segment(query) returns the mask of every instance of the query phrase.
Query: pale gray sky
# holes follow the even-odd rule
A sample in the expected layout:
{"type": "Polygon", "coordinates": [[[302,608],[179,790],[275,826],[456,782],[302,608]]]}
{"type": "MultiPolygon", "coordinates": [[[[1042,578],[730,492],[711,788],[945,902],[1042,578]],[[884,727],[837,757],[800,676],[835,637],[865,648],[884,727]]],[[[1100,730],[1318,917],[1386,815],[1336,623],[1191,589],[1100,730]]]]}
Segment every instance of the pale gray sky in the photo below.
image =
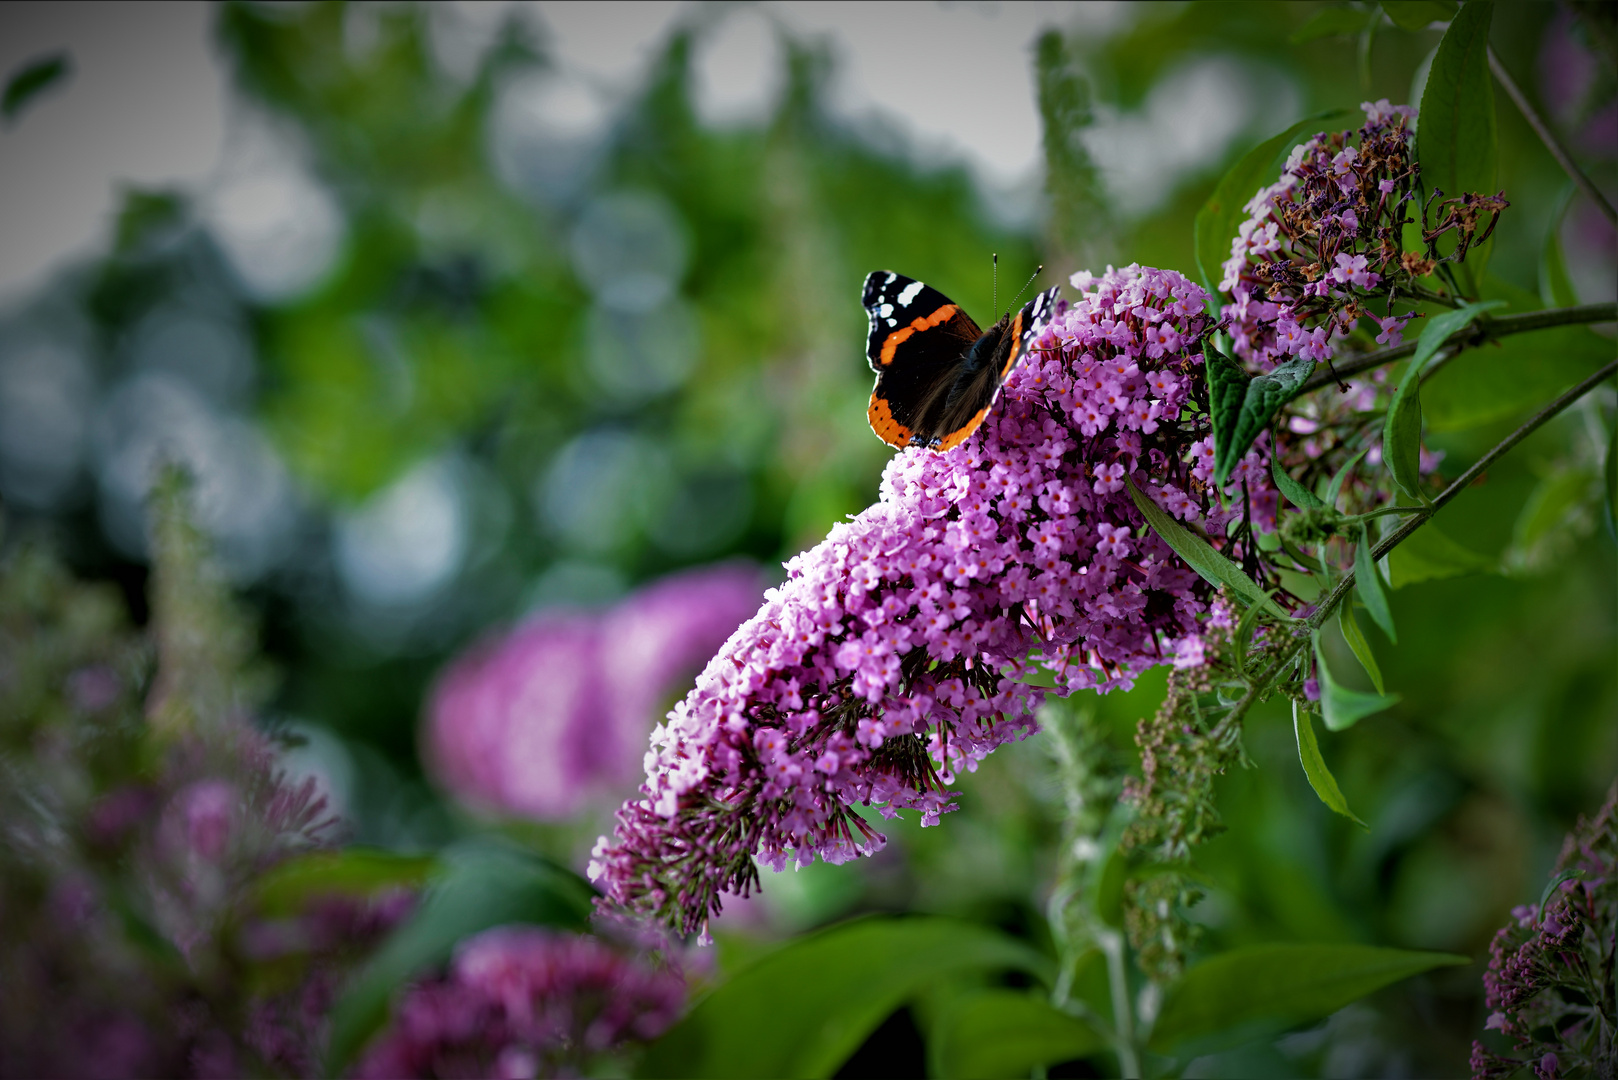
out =
{"type": "MultiPolygon", "coordinates": [[[[15,123],[0,127],[0,301],[16,298],[65,262],[104,246],[120,184],[181,185],[205,193],[218,184],[223,159],[255,139],[233,133],[242,124],[211,37],[212,7],[199,3],[10,3],[0,4],[0,77],[8,77],[30,60],[63,49],[72,55],[73,78],[31,105],[15,123]]],[[[1124,5],[1063,3],[786,3],[733,11],[699,56],[695,89],[704,114],[717,123],[742,122],[766,108],[779,74],[772,19],[802,34],[830,39],[840,64],[833,88],[834,106],[851,120],[880,116],[908,130],[922,152],[967,161],[991,184],[1009,187],[1028,180],[1037,167],[1039,131],[1032,91],[1028,46],[1045,26],[1113,23],[1124,5]]],[[[576,110],[610,109],[612,100],[631,88],[670,27],[697,10],[690,1],[605,3],[446,3],[434,13],[434,50],[447,69],[470,69],[488,30],[512,7],[538,15],[565,69],[585,88],[576,110]]],[[[257,194],[235,190],[219,199],[239,213],[257,194]]]]}

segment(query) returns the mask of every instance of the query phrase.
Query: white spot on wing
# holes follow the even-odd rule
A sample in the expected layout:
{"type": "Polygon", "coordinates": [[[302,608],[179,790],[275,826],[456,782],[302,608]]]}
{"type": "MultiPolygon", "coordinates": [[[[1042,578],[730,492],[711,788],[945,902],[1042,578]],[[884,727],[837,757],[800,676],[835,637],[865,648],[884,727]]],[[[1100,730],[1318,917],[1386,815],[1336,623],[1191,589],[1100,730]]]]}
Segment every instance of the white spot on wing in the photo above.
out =
{"type": "Polygon", "coordinates": [[[892,284],[897,278],[897,274],[893,272],[888,272],[885,280],[885,284],[892,284]]]}
{"type": "Polygon", "coordinates": [[[890,303],[883,303],[878,310],[879,313],[882,318],[890,318],[893,314],[893,305],[890,303]]]}
{"type": "Polygon", "coordinates": [[[923,283],[918,281],[913,281],[908,285],[899,293],[898,298],[899,305],[907,308],[924,287],[923,283]]]}

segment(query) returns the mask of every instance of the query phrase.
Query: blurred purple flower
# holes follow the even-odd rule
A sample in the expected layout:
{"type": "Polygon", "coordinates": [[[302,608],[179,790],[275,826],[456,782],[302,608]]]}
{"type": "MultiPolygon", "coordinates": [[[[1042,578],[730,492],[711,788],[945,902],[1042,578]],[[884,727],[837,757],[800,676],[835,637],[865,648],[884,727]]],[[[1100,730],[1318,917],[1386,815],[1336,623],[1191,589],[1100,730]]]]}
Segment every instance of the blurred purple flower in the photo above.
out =
{"type": "Polygon", "coordinates": [[[361,1077],[485,1076],[523,1078],[544,1075],[577,1075],[591,1060],[632,1042],[653,1039],[677,1019],[686,997],[685,979],[674,969],[654,967],[595,937],[555,933],[531,927],[500,927],[464,942],[445,977],[411,987],[397,1008],[392,1025],[371,1048],[355,1071],[361,1077]]]}
{"type": "Polygon", "coordinates": [[[122,681],[111,667],[105,664],[92,664],[76,670],[68,677],[67,696],[73,707],[81,712],[92,713],[99,712],[115,702],[124,689],[122,681]]]}
{"type": "Polygon", "coordinates": [[[231,836],[233,822],[239,797],[234,787],[224,780],[210,779],[194,783],[178,795],[178,802],[183,815],[185,834],[190,850],[205,860],[218,861],[224,853],[231,836]]]}
{"type": "Polygon", "coordinates": [[[641,761],[645,737],[659,705],[681,677],[695,670],[757,605],[763,586],[755,569],[728,565],[681,573],[651,584],[604,613],[547,615],[477,644],[442,673],[428,706],[424,737],[427,761],[442,783],[460,799],[486,811],[546,819],[562,819],[576,812],[591,796],[617,793],[633,780],[641,761]]]}

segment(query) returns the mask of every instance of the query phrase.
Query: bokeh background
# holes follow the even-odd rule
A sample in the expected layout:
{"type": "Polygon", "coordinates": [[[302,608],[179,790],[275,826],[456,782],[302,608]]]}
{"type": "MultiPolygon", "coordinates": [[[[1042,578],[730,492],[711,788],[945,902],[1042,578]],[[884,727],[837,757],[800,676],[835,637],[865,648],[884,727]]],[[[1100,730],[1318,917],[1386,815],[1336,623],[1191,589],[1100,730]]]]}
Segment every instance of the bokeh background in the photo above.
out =
{"type": "MultiPolygon", "coordinates": [[[[987,319],[997,252],[1002,300],[1042,261],[1048,284],[1082,268],[1138,262],[1195,273],[1190,222],[1225,167],[1253,143],[1308,115],[1382,97],[1413,101],[1440,32],[1309,33],[1317,4],[320,3],[0,5],[0,74],[60,55],[63,74],[0,124],[0,493],[6,546],[43,538],[82,576],[117,582],[139,622],[146,614],[145,503],[158,461],[179,460],[195,475],[198,513],[231,581],[253,610],[279,686],[264,722],[294,737],[293,767],[319,777],[357,842],[421,852],[486,829],[506,832],[576,866],[637,772],[638,747],[576,800],[480,801],[424,726],[447,666],[476,643],[483,664],[509,626],[610,625],[662,579],[726,581],[695,655],[668,654],[621,723],[640,737],[757,596],[786,559],[872,500],[889,450],[868,432],[860,280],[878,267],[924,278],[987,319]]],[[[1563,834],[1618,773],[1618,582],[1610,527],[1547,502],[1546,491],[1599,461],[1609,405],[1596,400],[1535,437],[1446,513],[1446,528],[1507,572],[1420,583],[1395,595],[1400,645],[1376,644],[1401,706],[1331,740],[1326,752],[1368,834],[1330,815],[1309,792],[1284,718],[1260,712],[1250,725],[1249,768],[1225,778],[1220,804],[1230,830],[1205,849],[1211,945],[1267,940],[1360,940],[1481,955],[1511,906],[1535,898],[1563,834]]],[[[865,909],[939,911],[983,919],[1038,937],[1059,807],[1038,739],[1001,752],[963,784],[962,810],[928,833],[901,824],[884,854],[860,865],[767,876],[764,899],[727,917],[738,940],[791,934],[865,909]]],[[[1476,969],[1417,980],[1224,1068],[1382,1075],[1454,1073],[1483,1018],[1476,969]]],[[[1614,232],[1567,182],[1504,96],[1497,95],[1506,214],[1490,268],[1508,285],[1538,296],[1546,237],[1557,237],[1584,303],[1614,296],[1614,232]]],[[[1562,6],[1523,2],[1496,10],[1494,48],[1609,192],[1618,151],[1613,57],[1562,6]]],[[[1163,687],[1153,677],[1096,703],[1122,756],[1163,687]]],[[[1432,438],[1458,471],[1511,426],[1503,418],[1432,438]]],[[[636,677],[635,659],[606,657],[605,685],[636,677]]],[[[565,697],[566,664],[528,691],[565,697]]]]}

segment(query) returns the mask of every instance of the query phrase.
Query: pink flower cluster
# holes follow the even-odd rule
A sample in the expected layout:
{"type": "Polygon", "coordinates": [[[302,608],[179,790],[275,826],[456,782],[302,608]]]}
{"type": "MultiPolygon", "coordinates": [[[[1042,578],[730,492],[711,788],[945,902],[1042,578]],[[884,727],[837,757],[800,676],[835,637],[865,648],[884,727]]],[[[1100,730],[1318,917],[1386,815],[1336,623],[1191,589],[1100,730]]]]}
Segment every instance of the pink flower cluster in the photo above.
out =
{"type": "Polygon", "coordinates": [[[598,938],[513,926],[489,930],[463,943],[446,977],[410,988],[396,1010],[393,1024],[368,1051],[355,1073],[361,1077],[392,1078],[479,1076],[518,1078],[581,1074],[594,1059],[632,1041],[654,1039],[677,1019],[686,998],[685,979],[675,971],[648,966],[598,938]]]}
{"type": "MultiPolygon", "coordinates": [[[[1134,267],[1074,277],[1083,299],[1059,307],[1005,387],[999,406],[969,440],[943,454],[913,448],[894,456],[883,476],[880,501],[787,564],[788,578],[718,652],[691,693],[654,732],[641,796],[620,810],[615,836],[599,841],[589,871],[614,902],[690,933],[703,928],[726,894],[746,895],[759,882],[754,856],[779,870],[788,860],[841,862],[876,849],[884,840],[851,808],[879,804],[885,817],[913,807],[928,825],[954,806],[947,785],[999,745],[1031,734],[1042,690],[1018,681],[1035,659],[1052,673],[1060,692],[1129,685],[1140,670],[1172,660],[1207,608],[1209,588],[1145,526],[1125,486],[1130,479],[1182,518],[1223,536],[1234,512],[1210,506],[1205,392],[1198,374],[1201,338],[1211,329],[1204,291],[1178,273],[1134,267]]],[[[1243,465],[1242,478],[1274,508],[1262,448],[1243,465]]]]}
{"type": "Polygon", "coordinates": [[[632,782],[657,708],[680,676],[688,677],[757,605],[763,587],[757,572],[749,566],[729,565],[684,572],[651,585],[606,612],[547,615],[473,647],[442,674],[430,698],[423,737],[429,769],[461,800],[485,811],[545,819],[565,819],[596,794],[618,796],[632,782]]]}
{"type": "MultiPolygon", "coordinates": [[[[1357,302],[1396,274],[1410,270],[1401,260],[1398,223],[1414,191],[1415,169],[1410,155],[1408,122],[1416,110],[1383,100],[1362,104],[1368,120],[1360,130],[1318,135],[1293,149],[1278,180],[1260,189],[1244,207],[1248,214],[1233,242],[1218,289],[1233,299],[1223,307],[1238,356],[1265,371],[1294,355],[1322,362],[1331,359],[1334,341],[1347,335],[1364,312],[1357,302]]],[[[1397,345],[1409,315],[1376,318],[1379,344],[1397,345]]]]}

